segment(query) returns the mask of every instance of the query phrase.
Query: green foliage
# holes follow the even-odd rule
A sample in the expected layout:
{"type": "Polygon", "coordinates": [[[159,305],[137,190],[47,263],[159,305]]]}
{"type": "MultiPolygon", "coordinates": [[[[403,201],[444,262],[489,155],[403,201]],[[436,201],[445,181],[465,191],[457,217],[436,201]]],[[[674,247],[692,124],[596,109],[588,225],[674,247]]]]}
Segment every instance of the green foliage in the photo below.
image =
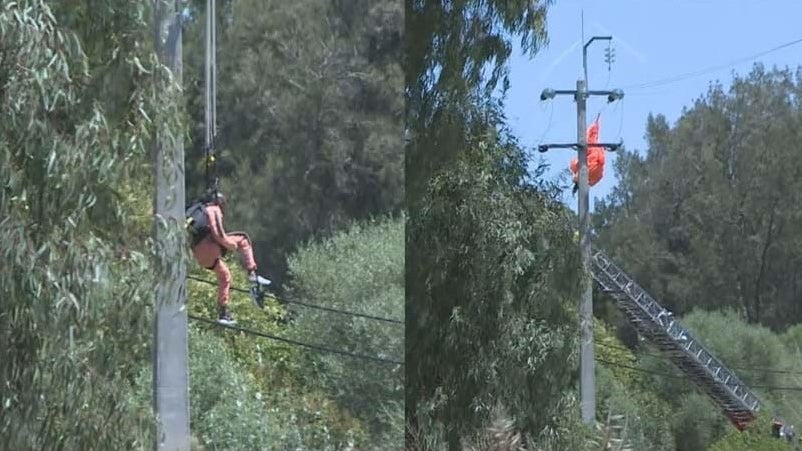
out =
{"type": "Polygon", "coordinates": [[[786,368],[793,362],[789,361],[787,350],[777,334],[762,326],[746,323],[742,317],[731,311],[717,312],[708,312],[696,310],[683,318],[685,324],[715,355],[742,376],[745,382],[754,385],[781,385],[781,374],[758,371],[738,371],[737,368],[766,369],[775,369],[786,368]]]}
{"type": "Polygon", "coordinates": [[[570,396],[576,365],[576,315],[568,306],[576,293],[577,257],[571,238],[568,213],[553,202],[554,190],[538,181],[540,170],[529,177],[525,153],[507,130],[502,112],[506,81],[506,63],[513,39],[520,38],[532,55],[545,40],[546,2],[494,1],[441,2],[407,2],[406,97],[407,115],[406,192],[409,220],[407,225],[406,416],[410,423],[408,436],[421,438],[441,436],[451,450],[459,450],[461,440],[487,425],[493,408],[500,405],[509,415],[526,443],[549,441],[558,447],[577,436],[564,428],[572,423],[566,412],[574,406],[570,396]]]}
{"type": "MultiPolygon", "coordinates": [[[[353,221],[400,210],[403,198],[402,97],[403,74],[401,70],[403,15],[400,3],[392,0],[322,1],[243,0],[232,2],[221,18],[218,39],[218,164],[222,187],[229,197],[229,227],[246,229],[255,240],[255,249],[261,268],[281,285],[286,267],[285,259],[302,241],[337,231],[353,221]]],[[[198,192],[204,187],[203,126],[203,15],[188,32],[186,49],[188,100],[194,121],[192,144],[187,148],[188,192],[198,192]]]]}
{"type": "MultiPolygon", "coordinates": [[[[796,372],[802,372],[799,360],[782,342],[779,336],[765,328],[748,324],[733,312],[708,312],[696,310],[681,321],[726,365],[758,395],[762,402],[761,408],[763,412],[779,413],[783,419],[791,424],[800,424],[798,406],[802,399],[796,390],[776,390],[771,387],[799,387],[802,379],[796,372]]],[[[652,404],[672,414],[663,413],[664,418],[673,418],[672,430],[673,442],[683,449],[703,450],[719,439],[733,427],[706,395],[696,389],[687,377],[669,362],[666,357],[653,348],[642,348],[635,366],[652,373],[643,375],[637,386],[653,398],[652,404]]],[[[652,427],[662,423],[656,420],[652,427]]]]}
{"type": "MultiPolygon", "coordinates": [[[[237,390],[237,380],[246,380],[253,395],[258,392],[265,409],[253,413],[270,419],[269,440],[261,442],[257,448],[269,443],[273,446],[294,446],[303,449],[340,449],[348,443],[363,440],[362,426],[310,382],[312,378],[309,370],[311,363],[302,350],[274,340],[219,329],[215,335],[208,331],[206,335],[220,344],[212,350],[218,354],[207,354],[198,358],[199,364],[214,365],[216,360],[228,360],[235,370],[246,374],[238,379],[225,378],[203,383],[191,389],[200,391],[198,396],[216,397],[215,393],[224,390],[237,390]],[[216,348],[225,344],[225,351],[216,348]]],[[[248,295],[232,290],[248,287],[247,274],[238,262],[236,256],[229,254],[226,260],[232,275],[232,289],[229,306],[239,326],[280,337],[291,335],[279,321],[286,318],[286,311],[275,298],[267,297],[264,310],[257,310],[248,295]]],[[[204,318],[217,319],[217,287],[191,280],[189,288],[190,313],[204,318]]],[[[239,420],[236,415],[220,416],[216,427],[237,429],[239,420]]],[[[213,273],[196,267],[192,276],[216,282],[213,273]]],[[[220,409],[229,409],[225,404],[220,409]]],[[[308,336],[303,341],[310,341],[308,336]]]]}
{"type": "Polygon", "coordinates": [[[159,123],[165,132],[181,130],[171,77],[151,50],[147,5],[140,2],[109,2],[94,6],[108,14],[107,21],[95,21],[92,13],[71,15],[73,5],[88,13],[83,2],[47,2],[40,0],[26,0],[0,5],[0,36],[3,57],[0,61],[0,82],[4,93],[0,107],[0,213],[0,246],[4,254],[0,272],[0,320],[9,327],[0,328],[0,339],[5,345],[0,352],[0,406],[0,449],[134,449],[150,446],[153,421],[150,411],[133,401],[131,385],[148,356],[152,277],[150,258],[135,249],[149,248],[141,223],[127,220],[145,198],[133,189],[147,184],[146,161],[159,123]]]}
{"type": "Polygon", "coordinates": [[[481,426],[493,405],[501,403],[516,420],[516,426],[526,434],[537,436],[557,415],[563,404],[562,393],[572,385],[575,365],[575,317],[567,307],[576,290],[574,274],[577,266],[567,214],[521,178],[525,170],[518,146],[506,133],[494,131],[494,124],[488,124],[452,167],[432,180],[424,205],[412,213],[407,236],[407,371],[414,376],[407,378],[407,416],[431,414],[446,426],[451,448],[456,447],[457,437],[481,426]]]}
{"type": "Polygon", "coordinates": [[[796,425],[802,424],[802,413],[798,408],[802,400],[802,395],[796,390],[774,390],[770,387],[799,387],[802,382],[802,368],[802,362],[782,342],[778,335],[763,327],[750,325],[733,313],[712,313],[696,311],[685,319],[688,326],[706,345],[718,357],[727,365],[747,384],[751,386],[763,402],[762,410],[773,414],[778,412],[786,421],[796,425]]]}
{"type": "Polygon", "coordinates": [[[475,106],[489,100],[499,85],[505,92],[508,85],[506,64],[512,50],[512,39],[518,39],[530,57],[547,41],[546,16],[550,0],[538,1],[520,0],[462,1],[428,0],[406,2],[405,16],[407,27],[407,36],[404,65],[407,76],[405,95],[407,118],[407,131],[410,141],[405,153],[406,165],[406,192],[408,202],[415,202],[426,194],[431,178],[448,165],[464,151],[464,138],[474,134],[475,106]]]}
{"type": "MultiPolygon", "coordinates": [[[[279,387],[272,387],[266,393],[264,385],[242,362],[237,361],[224,337],[205,327],[190,327],[190,380],[191,430],[193,435],[194,449],[238,450],[243,449],[266,449],[279,451],[288,449],[331,450],[342,449],[349,443],[357,442],[360,437],[358,427],[351,431],[348,437],[338,439],[337,420],[338,411],[322,399],[309,395],[289,393],[279,387]]],[[[145,367],[138,379],[138,406],[149,406],[151,393],[150,386],[152,375],[150,367],[145,367]]]]}
{"type": "Polygon", "coordinates": [[[799,204],[802,191],[798,174],[802,163],[794,154],[794,144],[802,134],[802,109],[797,99],[802,91],[802,72],[776,69],[768,70],[757,64],[749,74],[735,77],[727,91],[717,83],[684,111],[673,128],[662,115],[649,117],[646,127],[648,148],[639,154],[624,151],[615,165],[621,183],[601,205],[595,220],[602,245],[616,255],[658,299],[666,300],[673,311],[683,314],[695,306],[707,309],[734,308],[750,321],[779,329],[802,321],[802,309],[797,301],[800,260],[800,209],[784,207],[799,204]]]}
{"type": "MultiPolygon", "coordinates": [[[[229,198],[225,228],[247,230],[253,242],[260,271],[274,280],[276,289],[281,290],[287,255],[307,239],[325,237],[357,220],[399,210],[403,199],[401,137],[402,102],[401,35],[403,16],[398,1],[310,1],[291,2],[247,0],[218,4],[218,132],[216,146],[222,188],[229,198]]],[[[369,440],[382,443],[378,431],[399,423],[396,406],[394,415],[376,414],[378,407],[373,405],[378,383],[360,385],[366,374],[356,373],[352,363],[322,358],[301,349],[262,338],[220,331],[234,360],[252,375],[272,413],[288,426],[278,432],[280,443],[305,449],[340,449],[369,440]],[[344,384],[342,379],[353,372],[358,376],[344,384]],[[330,387],[347,388],[345,394],[330,387]]],[[[203,188],[203,60],[204,6],[195,2],[199,20],[185,31],[185,87],[193,124],[187,150],[187,186],[189,197],[203,188]]],[[[255,310],[246,294],[234,292],[230,306],[240,326],[312,343],[347,345],[350,336],[337,329],[338,342],[326,343],[321,340],[335,323],[315,328],[307,315],[299,318],[297,331],[286,325],[287,311],[277,300],[268,300],[265,311],[255,310]]],[[[375,342],[400,354],[403,334],[390,338],[386,332],[369,326],[354,328],[355,343],[348,348],[357,351],[375,342]]],[[[216,318],[216,288],[191,282],[191,312],[207,318],[216,318]]],[[[247,287],[244,273],[231,255],[227,258],[236,286],[247,287]]],[[[310,270],[292,281],[307,290],[322,281],[310,270]]],[[[394,285],[383,286],[384,302],[404,295],[394,285]]],[[[397,368],[391,386],[398,399],[403,382],[397,368]]],[[[317,301],[335,304],[357,302],[350,299],[324,297],[317,301]]],[[[194,274],[214,280],[213,274],[199,269],[194,274]]],[[[403,250],[398,247],[394,262],[403,262],[403,250]]],[[[392,312],[400,318],[400,300],[392,312]]],[[[305,271],[306,259],[297,269],[305,271]]],[[[300,299],[313,302],[316,296],[300,299]]]]}
{"type": "MultiPolygon", "coordinates": [[[[402,319],[404,302],[404,220],[399,218],[354,225],[324,241],[307,245],[289,259],[291,282],[288,293],[289,299],[382,317],[402,319]]],[[[351,412],[369,429],[372,444],[392,447],[403,442],[403,410],[404,378],[403,365],[387,366],[337,355],[322,355],[314,360],[312,375],[324,390],[343,408],[351,412]]],[[[345,316],[305,308],[299,312],[293,330],[298,339],[313,337],[331,347],[356,353],[402,361],[404,353],[404,326],[362,318],[345,316]]]]}
{"type": "Polygon", "coordinates": [[[265,404],[266,396],[260,391],[251,374],[235,361],[222,339],[213,333],[192,326],[190,330],[190,347],[191,429],[202,445],[208,449],[265,449],[265,445],[277,440],[286,426],[279,417],[269,414],[265,404]]]}
{"type": "Polygon", "coordinates": [[[802,324],[797,324],[788,328],[780,337],[780,338],[789,350],[792,355],[799,355],[802,351],[802,324]]]}
{"type": "MultiPolygon", "coordinates": [[[[0,350],[0,449],[138,449],[152,446],[154,419],[151,412],[149,367],[153,276],[169,277],[173,261],[141,251],[151,247],[153,183],[149,158],[156,136],[169,143],[184,136],[182,103],[173,77],[152,52],[152,5],[147,2],[66,0],[62,1],[26,0],[0,5],[0,112],[4,119],[0,125],[0,241],[4,264],[0,266],[0,319],[10,327],[0,328],[4,349],[0,350]]],[[[261,203],[232,216],[262,227],[264,216],[248,215],[270,200],[271,228],[254,230],[268,241],[256,245],[277,261],[301,239],[377,212],[397,210],[402,196],[400,157],[400,7],[392,2],[350,4],[334,1],[326,4],[275,2],[265,9],[261,2],[238,2],[235,16],[248,23],[225,35],[224,44],[240,51],[222,72],[228,83],[220,102],[225,114],[223,147],[250,150],[249,156],[222,171],[229,176],[242,176],[238,192],[253,188],[253,179],[267,180],[261,188],[283,187],[276,197],[251,196],[261,203]],[[259,101],[267,80],[278,95],[279,107],[259,101]],[[262,129],[238,129],[244,119],[271,117],[262,129]],[[255,47],[271,49],[269,57],[250,60],[255,47]],[[305,84],[308,93],[287,92],[287,83],[305,84]],[[279,35],[265,36],[260,25],[271,25],[279,35]],[[266,78],[263,68],[272,65],[276,73],[266,78]],[[263,161],[265,147],[277,158],[263,161]],[[260,178],[260,170],[273,175],[260,178]]],[[[319,386],[309,368],[316,362],[295,348],[224,331],[202,332],[192,329],[193,427],[199,447],[261,448],[266,443],[303,449],[341,449],[366,440],[366,427],[319,386]]],[[[244,295],[234,296],[232,305],[241,325],[283,336],[287,330],[276,323],[286,312],[275,300],[263,311],[256,311],[244,295]]],[[[206,317],[215,317],[215,288],[194,286],[189,295],[191,312],[206,317]]],[[[244,286],[244,274],[231,264],[237,285],[244,286]]],[[[195,92],[191,63],[186,87],[195,92]]],[[[193,49],[191,29],[185,42],[193,49]]]]}
{"type": "MultiPolygon", "coordinates": [[[[649,116],[646,126],[648,148],[643,152],[621,152],[615,163],[620,185],[598,207],[594,219],[600,242],[651,294],[684,319],[695,335],[761,397],[763,411],[779,413],[792,424],[799,424],[799,392],[775,387],[800,387],[797,329],[802,316],[797,297],[800,237],[795,225],[800,223],[798,209],[782,207],[799,203],[799,160],[792,155],[794,142],[802,135],[802,109],[797,99],[802,91],[802,73],[756,66],[748,75],[734,77],[728,90],[716,83],[683,112],[673,127],[662,115],[649,116]],[[758,324],[777,330],[788,329],[782,336],[758,324]]],[[[714,406],[689,385],[683,374],[663,359],[642,353],[639,366],[674,377],[653,376],[649,388],[678,413],[674,429],[675,442],[684,449],[704,449],[731,429],[714,406]]]]}
{"type": "Polygon", "coordinates": [[[755,422],[743,432],[733,429],[707,449],[709,451],[777,451],[790,450],[794,449],[787,441],[774,437],[770,434],[771,428],[771,417],[766,414],[761,414],[755,422]]]}
{"type": "Polygon", "coordinates": [[[670,403],[660,399],[647,381],[651,376],[638,371],[638,362],[636,356],[621,344],[601,322],[597,322],[594,333],[596,344],[595,350],[597,359],[600,363],[597,367],[597,417],[602,418],[613,413],[623,416],[626,420],[626,441],[635,449],[672,450],[671,419],[674,415],[670,403]]]}
{"type": "MultiPolygon", "coordinates": [[[[684,449],[696,451],[703,451],[726,432],[738,431],[712,404],[707,396],[697,392],[691,392],[676,398],[676,406],[672,410],[674,443],[677,449],[684,449]]],[[[764,434],[770,434],[771,428],[762,430],[764,434]]]]}

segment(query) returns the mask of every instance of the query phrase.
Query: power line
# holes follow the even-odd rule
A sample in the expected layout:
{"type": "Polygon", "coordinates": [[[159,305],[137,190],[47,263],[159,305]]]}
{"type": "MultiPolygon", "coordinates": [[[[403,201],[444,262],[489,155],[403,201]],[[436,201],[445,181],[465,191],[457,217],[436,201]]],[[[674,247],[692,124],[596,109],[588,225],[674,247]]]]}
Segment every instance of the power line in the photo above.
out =
{"type": "Polygon", "coordinates": [[[605,360],[606,359],[596,358],[596,361],[608,365],[610,365],[634,371],[643,373],[656,375],[669,378],[678,379],[688,379],[684,376],[674,375],[658,371],[650,370],[636,367],[620,363],[613,362],[605,360]]]}
{"type": "MultiPolygon", "coordinates": [[[[607,361],[596,357],[596,361],[605,364],[619,367],[638,372],[646,373],[674,379],[690,379],[686,376],[682,375],[674,375],[658,371],[651,370],[635,367],[629,365],[607,361]]],[[[750,384],[748,388],[758,388],[770,390],[798,391],[802,391],[802,387],[788,387],[764,385],[754,385],[750,384]]]]}
{"type": "Polygon", "coordinates": [[[332,353],[360,359],[373,361],[378,363],[404,365],[403,362],[344,351],[325,347],[318,345],[306,343],[290,339],[279,337],[262,332],[231,325],[221,324],[219,322],[189,314],[188,317],[193,320],[203,322],[217,326],[242,332],[251,335],[258,336],[295,345],[322,352],[332,353]]]}
{"type": "MultiPolygon", "coordinates": [[[[271,294],[267,295],[280,303],[289,304],[295,304],[309,308],[350,316],[359,317],[379,321],[397,324],[404,324],[404,322],[396,319],[376,316],[338,309],[297,301],[281,299],[271,294]]],[[[218,286],[215,282],[193,276],[187,276],[187,278],[193,280],[211,285],[218,286]]],[[[240,288],[232,287],[232,290],[243,293],[250,294],[250,291],[240,288]]]]}
{"type": "MultiPolygon", "coordinates": [[[[597,358],[596,361],[609,365],[616,366],[630,370],[675,379],[687,379],[687,376],[679,376],[672,374],[665,373],[661,371],[648,370],[644,368],[640,368],[620,363],[611,362],[603,359],[597,358]]],[[[749,388],[761,388],[767,390],[777,390],[798,391],[802,391],[802,387],[786,387],[771,385],[749,384],[749,388]]],[[[605,346],[621,349],[626,349],[619,346],[609,345],[605,343],[595,342],[598,344],[605,346]]],[[[667,361],[669,359],[665,356],[649,353],[645,353],[667,361]]]]}
{"type": "MultiPolygon", "coordinates": [[[[785,369],[781,370],[759,367],[750,367],[728,366],[728,368],[736,370],[745,371],[782,374],[798,375],[802,375],[802,371],[785,369]]],[[[609,344],[598,341],[594,341],[599,345],[610,348],[632,352],[632,350],[628,348],[609,344]]],[[[670,361],[666,355],[645,351],[639,351],[640,353],[668,361],[670,361]]]]}
{"type": "Polygon", "coordinates": [[[543,140],[550,129],[552,124],[553,115],[554,109],[554,103],[550,101],[550,110],[549,117],[546,128],[545,129],[540,137],[537,144],[539,145],[542,144],[543,140]]]}
{"type": "Polygon", "coordinates": [[[621,89],[641,89],[659,86],[676,82],[724,69],[741,63],[753,60],[765,55],[802,42],[802,38],[785,43],[764,51],[759,52],[755,54],[733,60],[727,63],[709,67],[702,69],[677,75],[662,79],[625,86],[621,89]]]}

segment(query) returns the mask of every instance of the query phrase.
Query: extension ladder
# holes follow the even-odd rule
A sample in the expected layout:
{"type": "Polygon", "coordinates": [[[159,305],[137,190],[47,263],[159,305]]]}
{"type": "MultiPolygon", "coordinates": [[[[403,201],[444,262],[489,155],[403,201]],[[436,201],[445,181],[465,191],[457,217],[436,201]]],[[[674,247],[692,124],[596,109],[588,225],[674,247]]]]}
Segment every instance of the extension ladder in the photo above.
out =
{"type": "Polygon", "coordinates": [[[630,277],[610,260],[603,252],[598,251],[592,256],[591,267],[593,278],[603,291],[613,296],[617,301],[618,305],[638,332],[655,344],[663,353],[721,408],[725,416],[740,430],[753,420],[760,407],[758,399],[742,381],[707,349],[703,345],[699,340],[630,277]]]}

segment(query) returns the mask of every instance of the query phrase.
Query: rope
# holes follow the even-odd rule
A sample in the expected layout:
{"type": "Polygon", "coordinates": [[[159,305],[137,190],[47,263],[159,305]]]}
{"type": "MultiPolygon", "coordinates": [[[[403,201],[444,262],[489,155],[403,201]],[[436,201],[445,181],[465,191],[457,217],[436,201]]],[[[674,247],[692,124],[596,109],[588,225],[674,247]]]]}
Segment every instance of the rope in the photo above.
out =
{"type": "Polygon", "coordinates": [[[349,352],[325,347],[318,345],[306,343],[290,339],[279,337],[262,332],[244,328],[238,326],[222,324],[216,321],[190,314],[187,315],[190,319],[245,333],[251,335],[258,336],[278,341],[297,346],[303,347],[321,352],[332,353],[346,356],[385,364],[404,365],[404,363],[399,361],[349,352]]]}
{"type": "MultiPolygon", "coordinates": [[[[280,303],[295,304],[309,308],[335,313],[348,316],[360,317],[373,320],[397,324],[404,324],[404,322],[396,319],[376,316],[338,309],[318,305],[297,301],[283,300],[271,294],[267,295],[280,303]]],[[[187,276],[187,278],[193,280],[211,285],[218,285],[215,282],[208,280],[192,276],[187,276]]],[[[250,291],[240,288],[232,287],[232,290],[243,293],[250,294],[250,291]]]]}
{"type": "Polygon", "coordinates": [[[207,189],[217,189],[217,180],[215,150],[216,128],[216,81],[217,77],[216,58],[216,9],[215,0],[207,0],[205,44],[205,141],[205,171],[207,189]]]}

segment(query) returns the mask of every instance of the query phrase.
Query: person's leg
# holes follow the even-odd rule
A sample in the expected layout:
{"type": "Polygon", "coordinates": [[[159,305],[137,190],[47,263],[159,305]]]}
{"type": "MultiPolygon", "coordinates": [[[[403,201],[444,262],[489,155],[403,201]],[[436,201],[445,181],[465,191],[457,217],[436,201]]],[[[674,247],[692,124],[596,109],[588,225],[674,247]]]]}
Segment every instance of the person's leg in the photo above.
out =
{"type": "MultiPolygon", "coordinates": [[[[248,235],[242,232],[234,232],[228,234],[229,238],[236,242],[238,250],[242,256],[244,265],[249,274],[248,280],[260,287],[265,287],[272,284],[272,281],[257,274],[257,265],[254,258],[252,245],[248,235]]],[[[257,305],[261,306],[260,302],[256,301],[257,305]]]]}
{"type": "Polygon", "coordinates": [[[252,245],[247,234],[240,232],[235,232],[233,233],[228,233],[229,237],[236,242],[238,250],[239,250],[244,260],[244,266],[249,273],[257,271],[257,265],[254,258],[252,245]]]}
{"type": "Polygon", "coordinates": [[[218,304],[221,320],[231,321],[233,320],[228,310],[231,282],[231,274],[226,264],[222,259],[218,259],[212,269],[213,269],[217,276],[218,284],[218,304]]]}

